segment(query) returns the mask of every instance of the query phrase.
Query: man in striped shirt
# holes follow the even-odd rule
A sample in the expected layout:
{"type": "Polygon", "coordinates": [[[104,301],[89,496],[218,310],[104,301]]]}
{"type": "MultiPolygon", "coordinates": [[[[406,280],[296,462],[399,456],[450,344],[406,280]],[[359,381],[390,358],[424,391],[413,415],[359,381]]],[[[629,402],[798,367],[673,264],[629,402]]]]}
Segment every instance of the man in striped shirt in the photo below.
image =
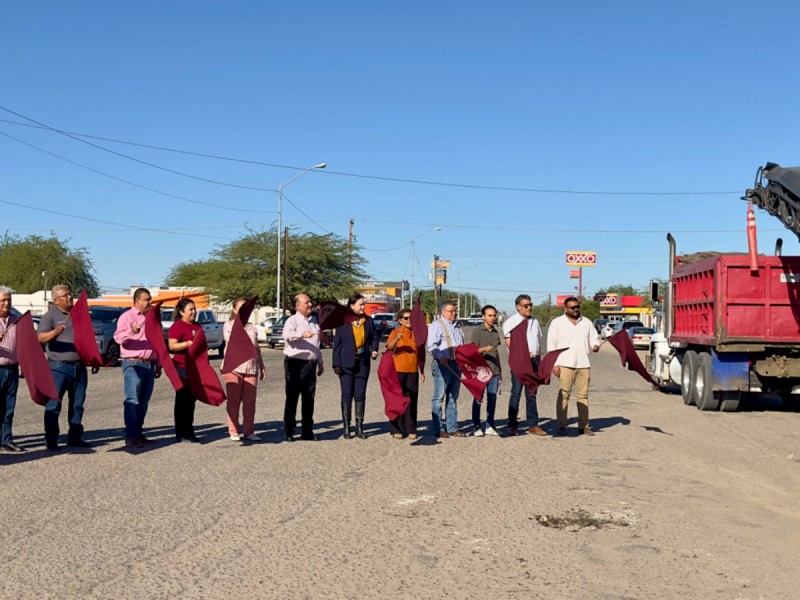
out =
{"type": "Polygon", "coordinates": [[[433,359],[431,366],[434,382],[434,389],[432,401],[432,431],[437,438],[465,437],[465,433],[458,430],[457,404],[460,388],[460,378],[461,372],[455,359],[456,347],[464,344],[464,339],[460,328],[455,327],[457,312],[456,304],[447,300],[442,304],[441,315],[430,324],[428,329],[427,348],[433,359]],[[443,402],[446,416],[444,427],[442,429],[442,406],[443,402]]]}
{"type": "Polygon", "coordinates": [[[11,314],[12,300],[12,291],[5,287],[0,287],[0,417],[2,421],[0,443],[0,453],[17,453],[25,451],[13,442],[12,428],[19,377],[18,360],[16,350],[16,322],[18,318],[11,314]]]}

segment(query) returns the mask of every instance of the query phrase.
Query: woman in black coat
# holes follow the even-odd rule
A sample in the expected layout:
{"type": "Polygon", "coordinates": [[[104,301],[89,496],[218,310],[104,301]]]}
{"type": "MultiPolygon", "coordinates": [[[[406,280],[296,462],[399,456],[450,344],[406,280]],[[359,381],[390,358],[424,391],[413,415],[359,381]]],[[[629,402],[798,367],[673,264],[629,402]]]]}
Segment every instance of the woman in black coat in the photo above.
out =
{"type": "Polygon", "coordinates": [[[343,429],[343,439],[351,439],[350,428],[353,399],[355,403],[356,436],[364,440],[367,436],[363,428],[367,385],[370,369],[370,361],[376,359],[378,352],[379,336],[372,319],[364,314],[365,302],[363,295],[355,294],[348,301],[348,307],[356,317],[354,321],[336,329],[333,344],[332,367],[340,379],[343,429]]]}

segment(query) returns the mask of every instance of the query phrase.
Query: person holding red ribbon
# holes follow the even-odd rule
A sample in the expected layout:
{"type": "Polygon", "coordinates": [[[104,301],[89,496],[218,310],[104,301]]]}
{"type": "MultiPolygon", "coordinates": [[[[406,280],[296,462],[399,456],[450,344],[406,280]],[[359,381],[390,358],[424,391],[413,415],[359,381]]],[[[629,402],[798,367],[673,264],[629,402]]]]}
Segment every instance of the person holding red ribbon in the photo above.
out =
{"type": "Polygon", "coordinates": [[[386,343],[386,349],[392,352],[393,359],[403,395],[409,398],[409,402],[404,413],[396,418],[390,421],[390,432],[393,438],[402,439],[406,437],[411,440],[415,440],[419,437],[416,432],[417,422],[418,391],[420,382],[424,383],[425,379],[424,371],[420,368],[417,346],[412,327],[410,309],[404,309],[397,313],[396,319],[400,325],[390,333],[386,343]]]}
{"type": "Polygon", "coordinates": [[[196,399],[190,388],[187,371],[187,359],[190,349],[195,341],[204,337],[202,327],[195,322],[197,312],[195,304],[192,300],[183,297],[177,304],[173,312],[173,325],[169,328],[168,339],[168,346],[173,355],[173,362],[184,385],[176,391],[174,408],[175,434],[178,442],[200,443],[195,434],[193,426],[196,399]]]}

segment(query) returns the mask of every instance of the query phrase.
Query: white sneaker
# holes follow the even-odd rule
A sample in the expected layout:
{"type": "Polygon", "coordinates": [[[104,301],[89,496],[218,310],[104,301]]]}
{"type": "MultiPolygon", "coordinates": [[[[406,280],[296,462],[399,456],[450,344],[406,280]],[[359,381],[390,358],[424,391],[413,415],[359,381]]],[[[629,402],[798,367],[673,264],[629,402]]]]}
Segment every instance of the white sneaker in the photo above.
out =
{"type": "Polygon", "coordinates": [[[499,434],[494,427],[490,426],[491,425],[486,424],[485,429],[485,435],[490,436],[499,436],[499,434]]]}
{"type": "Polygon", "coordinates": [[[247,441],[260,441],[261,439],[258,435],[254,433],[255,434],[244,436],[243,439],[247,441]]]}
{"type": "Polygon", "coordinates": [[[480,427],[476,427],[474,430],[473,435],[475,437],[482,437],[484,436],[484,432],[480,427]]]}
{"type": "Polygon", "coordinates": [[[238,434],[234,434],[230,435],[230,440],[233,441],[237,442],[241,441],[241,438],[239,434],[237,433],[238,434]]]}

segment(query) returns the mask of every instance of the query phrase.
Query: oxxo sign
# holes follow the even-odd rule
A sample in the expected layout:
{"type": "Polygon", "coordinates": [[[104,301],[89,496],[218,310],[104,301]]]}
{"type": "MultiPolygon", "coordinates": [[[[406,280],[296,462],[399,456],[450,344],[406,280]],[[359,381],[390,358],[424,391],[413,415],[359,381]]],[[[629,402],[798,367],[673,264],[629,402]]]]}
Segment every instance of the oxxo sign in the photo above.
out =
{"type": "Polygon", "coordinates": [[[592,251],[568,251],[566,254],[566,266],[573,267],[591,267],[596,266],[596,252],[592,251]]]}

